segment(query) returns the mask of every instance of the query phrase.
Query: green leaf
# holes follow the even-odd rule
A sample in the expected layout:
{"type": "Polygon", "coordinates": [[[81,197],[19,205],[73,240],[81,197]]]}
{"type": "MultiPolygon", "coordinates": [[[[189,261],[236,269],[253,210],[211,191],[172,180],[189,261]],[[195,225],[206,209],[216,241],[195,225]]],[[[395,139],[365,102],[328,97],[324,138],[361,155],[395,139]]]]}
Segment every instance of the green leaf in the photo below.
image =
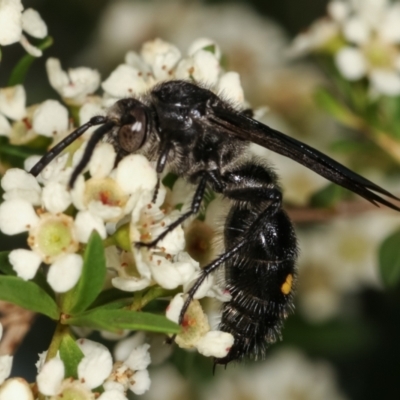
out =
{"type": "Polygon", "coordinates": [[[314,207],[320,208],[331,207],[338,203],[346,195],[346,191],[341,187],[335,184],[329,184],[319,191],[313,194],[310,200],[310,205],[314,207]]]}
{"type": "Polygon", "coordinates": [[[26,146],[19,146],[10,144],[9,139],[3,136],[0,136],[0,157],[1,161],[5,162],[9,162],[12,166],[19,167],[23,166],[23,163],[26,158],[33,155],[44,154],[44,151],[33,148],[26,146]]]}
{"type": "Polygon", "coordinates": [[[78,378],[77,369],[79,362],[83,359],[84,355],[74,339],[69,335],[65,335],[62,339],[59,347],[60,357],[64,364],[65,368],[65,377],[68,378],[72,377],[76,379],[78,378]]]}
{"type": "Polygon", "coordinates": [[[168,173],[163,179],[162,181],[163,185],[167,187],[172,190],[173,187],[175,183],[179,176],[173,173],[168,173]]]}
{"type": "Polygon", "coordinates": [[[398,285],[400,281],[400,229],[387,237],[382,243],[379,250],[379,263],[381,276],[384,283],[387,287],[394,287],[398,285]]]}
{"type": "Polygon", "coordinates": [[[337,99],[327,90],[323,88],[318,88],[315,92],[314,97],[316,102],[318,106],[330,115],[340,122],[347,126],[357,129],[360,124],[358,117],[352,113],[350,109],[349,109],[344,105],[337,99]]]}
{"type": "Polygon", "coordinates": [[[36,284],[30,281],[25,281],[19,277],[9,276],[0,276],[0,300],[7,301],[22,307],[22,308],[43,314],[53,319],[57,320],[59,317],[59,311],[56,303],[45,291],[36,284]]]}
{"type": "Polygon", "coordinates": [[[90,308],[94,308],[101,307],[108,305],[113,305],[110,307],[114,307],[115,303],[118,302],[125,303],[123,304],[128,305],[132,303],[133,297],[132,293],[123,291],[115,288],[111,288],[101,292],[100,294],[92,304],[90,308]]]}
{"type": "MultiPolygon", "coordinates": [[[[25,54],[21,59],[14,68],[11,74],[8,82],[8,86],[14,86],[23,83],[31,65],[37,58],[29,54],[25,54]]],[[[48,36],[39,42],[37,46],[39,49],[44,50],[52,45],[53,41],[52,37],[48,36]]]]}
{"type": "Polygon", "coordinates": [[[0,252],[0,272],[6,275],[16,276],[16,272],[14,271],[12,266],[9,261],[9,259],[8,257],[10,252],[8,251],[2,251],[4,252],[0,252]]]}
{"type": "Polygon", "coordinates": [[[48,283],[45,275],[42,270],[39,270],[35,276],[32,280],[32,282],[36,283],[39,287],[45,291],[49,296],[55,300],[56,297],[54,292],[50,285],[48,283]]]}
{"type": "Polygon", "coordinates": [[[126,329],[133,330],[141,330],[153,332],[168,333],[172,334],[179,333],[180,329],[178,325],[164,317],[165,316],[141,312],[137,312],[125,309],[114,310],[106,307],[102,307],[88,311],[83,314],[65,319],[63,322],[72,325],[88,327],[90,328],[115,332],[126,329]]]}
{"type": "Polygon", "coordinates": [[[95,300],[102,290],[106,275],[106,264],[102,239],[96,231],[93,231],[86,248],[84,255],[84,262],[81,277],[76,285],[62,297],[62,309],[64,313],[71,314],[77,314],[82,312],[88,308],[95,300]]]}

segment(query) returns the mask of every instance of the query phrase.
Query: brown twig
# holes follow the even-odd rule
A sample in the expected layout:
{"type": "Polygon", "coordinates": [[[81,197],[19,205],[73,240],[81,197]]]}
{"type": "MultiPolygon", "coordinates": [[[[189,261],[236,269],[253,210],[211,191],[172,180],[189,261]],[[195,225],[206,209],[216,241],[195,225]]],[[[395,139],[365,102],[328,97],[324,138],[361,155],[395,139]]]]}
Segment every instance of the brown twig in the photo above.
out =
{"type": "Polygon", "coordinates": [[[378,210],[377,206],[362,199],[356,199],[354,200],[344,201],[331,208],[294,207],[294,206],[285,208],[292,221],[299,224],[304,223],[322,222],[331,220],[338,217],[356,215],[371,211],[378,210]]]}

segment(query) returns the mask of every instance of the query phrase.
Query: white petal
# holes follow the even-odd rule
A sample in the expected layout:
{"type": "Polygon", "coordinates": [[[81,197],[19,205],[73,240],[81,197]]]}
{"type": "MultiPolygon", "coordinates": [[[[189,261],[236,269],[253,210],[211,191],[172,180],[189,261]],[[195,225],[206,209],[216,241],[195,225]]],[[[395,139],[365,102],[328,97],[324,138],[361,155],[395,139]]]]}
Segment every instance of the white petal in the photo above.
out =
{"type": "Polygon", "coordinates": [[[152,66],[154,75],[158,80],[171,79],[171,72],[178,62],[181,57],[181,53],[177,47],[160,39],[155,39],[155,40],[147,42],[144,44],[141,50],[141,54],[146,63],[152,66]]]}
{"type": "MultiPolygon", "coordinates": [[[[85,102],[79,111],[79,120],[81,125],[82,125],[89,121],[92,117],[100,115],[104,115],[104,109],[98,103],[94,102],[85,102]]],[[[84,138],[89,138],[94,130],[98,128],[98,126],[95,126],[90,128],[81,136],[84,138]]]]}
{"type": "Polygon", "coordinates": [[[57,91],[65,86],[69,84],[69,80],[68,75],[65,71],[62,70],[61,65],[59,59],[53,58],[49,58],[46,62],[46,69],[49,80],[52,87],[57,91]]]}
{"type": "Polygon", "coordinates": [[[20,0],[10,1],[5,1],[3,0],[0,5],[0,45],[3,46],[18,42],[20,39],[22,32],[22,18],[21,13],[23,8],[20,0]]]}
{"type": "Polygon", "coordinates": [[[145,278],[127,277],[116,277],[112,279],[112,285],[116,288],[124,291],[131,292],[139,291],[144,289],[150,285],[150,280],[145,278]]]}
{"type": "Polygon", "coordinates": [[[40,205],[41,189],[35,177],[25,171],[21,169],[16,168],[12,168],[7,170],[1,182],[1,187],[7,192],[2,196],[6,200],[20,199],[25,200],[34,205],[40,205]]]}
{"type": "Polygon", "coordinates": [[[77,102],[83,102],[86,96],[96,91],[100,83],[100,76],[99,72],[93,69],[85,67],[82,67],[71,69],[67,72],[63,71],[59,60],[55,58],[49,58],[46,63],[46,68],[49,79],[52,86],[63,98],[72,99],[77,102]]]}
{"type": "Polygon", "coordinates": [[[47,100],[40,105],[35,111],[33,117],[33,130],[37,133],[46,136],[51,137],[64,132],[68,130],[68,111],[62,104],[55,100],[47,100]]]}
{"type": "Polygon", "coordinates": [[[128,398],[120,391],[115,389],[113,390],[108,390],[102,393],[97,399],[98,400],[128,400],[128,398]]]}
{"type": "Polygon", "coordinates": [[[192,75],[194,79],[198,82],[203,82],[209,85],[216,85],[220,71],[220,65],[218,60],[216,56],[208,51],[204,50],[200,50],[195,53],[193,57],[195,64],[195,69],[192,75]]]}
{"type": "Polygon", "coordinates": [[[33,166],[37,164],[41,158],[41,156],[37,155],[33,155],[35,156],[31,156],[24,160],[24,170],[28,172],[33,168],[33,166]]]}
{"type": "Polygon", "coordinates": [[[77,235],[78,241],[82,243],[87,243],[93,230],[95,230],[98,232],[102,239],[106,239],[106,231],[104,223],[100,218],[94,215],[88,211],[80,211],[77,215],[75,220],[75,224],[77,235]]]}
{"type": "Polygon", "coordinates": [[[30,203],[35,206],[41,205],[41,193],[33,190],[15,189],[11,189],[4,194],[3,197],[4,200],[9,200],[11,201],[15,199],[19,199],[24,200],[30,203]]]}
{"type": "Polygon", "coordinates": [[[75,182],[74,186],[71,191],[71,195],[72,201],[74,205],[77,209],[82,211],[86,209],[85,198],[85,181],[83,176],[79,175],[75,182]]]}
{"type": "Polygon", "coordinates": [[[1,186],[5,192],[14,189],[21,189],[23,188],[29,190],[35,191],[40,193],[41,189],[35,177],[29,173],[21,169],[17,168],[12,168],[7,170],[3,177],[1,181],[1,186]]]}
{"type": "Polygon", "coordinates": [[[23,47],[27,53],[35,57],[41,57],[43,53],[38,47],[36,47],[29,42],[25,35],[22,34],[20,39],[20,43],[23,47]]]}
{"type": "Polygon", "coordinates": [[[146,158],[141,155],[127,155],[118,165],[116,172],[116,181],[126,193],[131,194],[141,190],[151,191],[154,189],[157,182],[157,175],[154,169],[146,158]]]}
{"type": "Polygon", "coordinates": [[[4,383],[0,388],[0,400],[12,400],[16,399],[21,400],[35,400],[31,389],[28,383],[22,378],[11,378],[4,383]]]}
{"type": "Polygon", "coordinates": [[[79,279],[82,271],[83,261],[82,257],[77,254],[66,254],[66,255],[57,260],[50,266],[47,277],[47,281],[55,292],[59,293],[63,293],[69,290],[75,286],[79,279]]]}
{"type": "Polygon", "coordinates": [[[149,73],[151,76],[151,69],[149,65],[145,63],[141,56],[135,52],[133,51],[129,51],[125,56],[125,63],[130,66],[139,71],[145,76],[149,76],[149,73]]]}
{"type": "Polygon", "coordinates": [[[95,149],[90,160],[89,165],[89,171],[92,177],[99,178],[103,178],[109,175],[114,166],[115,161],[116,157],[116,153],[113,146],[109,143],[100,143],[95,149]]]}
{"type": "Polygon", "coordinates": [[[9,136],[11,132],[11,126],[9,122],[4,116],[0,114],[0,136],[9,136]]]}
{"type": "Polygon", "coordinates": [[[58,394],[61,388],[61,383],[64,378],[65,370],[64,364],[61,359],[57,358],[53,358],[46,362],[43,366],[37,377],[37,381],[39,392],[47,396],[53,396],[58,394]]]}
{"type": "Polygon", "coordinates": [[[130,369],[135,371],[142,370],[146,369],[151,362],[149,351],[150,345],[148,344],[144,344],[135,348],[134,348],[128,357],[124,362],[130,369]]]}
{"type": "Polygon", "coordinates": [[[29,202],[19,199],[15,199],[11,201],[8,200],[0,204],[0,230],[4,233],[8,235],[13,235],[27,231],[33,226],[38,223],[39,219],[32,206],[29,202]]]}
{"type": "Polygon", "coordinates": [[[131,336],[118,342],[114,348],[114,357],[116,361],[124,361],[128,358],[134,348],[143,345],[146,338],[144,332],[140,331],[131,336]]]}
{"type": "MultiPolygon", "coordinates": [[[[172,231],[168,233],[165,238],[160,241],[157,245],[157,247],[165,249],[164,252],[169,254],[174,255],[180,252],[184,249],[185,245],[185,238],[183,229],[180,225],[172,231]]],[[[159,230],[153,231],[154,237],[156,237],[163,232],[165,228],[161,226],[159,230]]],[[[164,218],[165,226],[170,225],[173,221],[168,218],[164,218]],[[169,221],[171,222],[166,222],[169,221]]]]}
{"type": "Polygon", "coordinates": [[[205,356],[209,357],[212,356],[218,358],[222,358],[226,356],[233,345],[234,341],[234,337],[230,333],[219,331],[209,331],[197,342],[196,347],[199,352],[205,356]]]}
{"type": "Polygon", "coordinates": [[[149,88],[147,84],[141,75],[141,72],[130,66],[125,64],[122,64],[117,67],[105,81],[101,85],[104,91],[110,95],[114,97],[120,98],[127,97],[143,93],[149,88]]]}
{"type": "Polygon", "coordinates": [[[400,76],[397,72],[389,70],[375,70],[370,73],[370,78],[372,86],[378,93],[383,94],[389,96],[396,96],[400,94],[400,76]]]}
{"type": "Polygon", "coordinates": [[[24,249],[18,249],[10,252],[9,256],[9,260],[12,265],[18,276],[25,280],[31,279],[35,276],[38,269],[42,261],[41,257],[39,255],[32,251],[24,249]]]}
{"type": "Polygon", "coordinates": [[[335,20],[339,22],[343,22],[349,14],[350,13],[350,9],[349,4],[343,1],[337,0],[332,0],[334,1],[329,2],[327,8],[328,6],[328,12],[331,17],[335,20]]]}
{"type": "Polygon", "coordinates": [[[151,380],[149,375],[148,370],[142,370],[140,371],[136,371],[132,379],[133,379],[134,383],[130,384],[129,388],[131,391],[137,395],[141,395],[143,394],[150,389],[151,380]]]}
{"type": "Polygon", "coordinates": [[[113,206],[111,206],[104,204],[100,201],[91,201],[88,206],[88,211],[92,213],[93,215],[98,217],[105,221],[107,221],[114,220],[118,218],[122,215],[123,211],[121,207],[113,206]]]}
{"type": "Polygon", "coordinates": [[[176,69],[176,79],[193,79],[198,82],[202,82],[212,86],[217,83],[218,78],[220,71],[220,67],[219,62],[215,55],[207,51],[203,50],[199,50],[192,56],[181,60],[178,65],[176,69]]]}
{"type": "Polygon", "coordinates": [[[166,289],[174,289],[182,284],[182,277],[178,270],[174,266],[174,264],[167,260],[163,257],[155,255],[152,255],[152,262],[150,266],[153,278],[160,286],[166,289]]]}
{"type": "Polygon", "coordinates": [[[337,52],[335,56],[335,62],[337,67],[343,76],[350,81],[357,80],[365,76],[367,71],[367,67],[365,59],[363,55],[360,50],[354,48],[346,47],[337,52]]]}
{"type": "Polygon", "coordinates": [[[0,356],[0,385],[8,378],[11,372],[13,357],[8,355],[2,355],[4,356],[0,356]]]}
{"type": "MultiPolygon", "coordinates": [[[[213,286],[215,282],[214,279],[213,275],[208,275],[197,290],[194,296],[194,299],[200,299],[206,296],[209,291],[213,286]]],[[[184,286],[184,290],[187,291],[192,287],[199,277],[201,273],[199,273],[192,281],[185,284],[184,286]]]]}
{"type": "Polygon", "coordinates": [[[84,384],[86,386],[91,389],[95,388],[101,385],[104,381],[111,373],[113,364],[111,355],[108,349],[101,344],[85,339],[81,339],[76,342],[85,356],[78,365],[78,377],[84,384]]]}
{"type": "Polygon", "coordinates": [[[65,186],[58,182],[51,182],[43,188],[42,196],[42,200],[44,208],[50,212],[55,214],[60,213],[67,209],[71,203],[71,197],[70,193],[65,186]]]}
{"type": "Polygon", "coordinates": [[[183,293],[178,293],[171,301],[166,310],[166,317],[170,320],[176,323],[178,323],[180,314],[185,301],[183,295],[184,297],[183,293]]]}
{"type": "Polygon", "coordinates": [[[219,61],[221,57],[221,51],[219,47],[215,41],[209,38],[200,38],[196,40],[189,46],[187,54],[188,53],[189,57],[193,55],[198,51],[208,47],[214,47],[215,51],[213,52],[212,52],[219,61]]]}
{"type": "Polygon", "coordinates": [[[47,182],[52,181],[62,182],[63,177],[69,168],[65,168],[69,158],[69,154],[65,153],[57,157],[49,164],[43,169],[39,176],[43,182],[47,182]]]}
{"type": "Polygon", "coordinates": [[[21,85],[16,85],[16,86],[0,89],[0,112],[10,119],[15,120],[20,120],[26,116],[26,111],[25,107],[26,103],[26,93],[24,87],[21,85]]]}
{"type": "Polygon", "coordinates": [[[238,73],[234,72],[228,72],[223,75],[219,80],[216,89],[217,93],[225,99],[241,106],[244,102],[244,94],[243,89],[240,82],[240,77],[238,73]]]}
{"type": "Polygon", "coordinates": [[[47,36],[47,27],[40,15],[37,11],[29,8],[22,13],[22,26],[23,30],[33,37],[38,38],[43,38],[47,36]]]}
{"type": "Polygon", "coordinates": [[[344,34],[348,41],[359,45],[364,44],[369,40],[371,32],[369,27],[364,21],[357,17],[351,17],[344,25],[343,30],[344,34]]]}
{"type": "Polygon", "coordinates": [[[400,6],[397,2],[390,7],[390,8],[386,15],[384,20],[381,25],[378,33],[381,38],[385,41],[391,43],[396,43],[396,44],[400,42],[400,6]]]}

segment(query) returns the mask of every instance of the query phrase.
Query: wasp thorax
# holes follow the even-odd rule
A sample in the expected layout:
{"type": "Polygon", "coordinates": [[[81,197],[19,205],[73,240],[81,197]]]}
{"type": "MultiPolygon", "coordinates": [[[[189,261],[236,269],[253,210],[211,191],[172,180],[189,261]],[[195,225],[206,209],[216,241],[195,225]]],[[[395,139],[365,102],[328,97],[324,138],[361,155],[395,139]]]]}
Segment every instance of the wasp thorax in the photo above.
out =
{"type": "Polygon", "coordinates": [[[145,109],[140,106],[134,108],[126,115],[121,119],[122,125],[118,132],[118,138],[119,144],[123,150],[129,153],[132,153],[139,149],[144,143],[146,139],[147,133],[147,117],[145,109]]]}

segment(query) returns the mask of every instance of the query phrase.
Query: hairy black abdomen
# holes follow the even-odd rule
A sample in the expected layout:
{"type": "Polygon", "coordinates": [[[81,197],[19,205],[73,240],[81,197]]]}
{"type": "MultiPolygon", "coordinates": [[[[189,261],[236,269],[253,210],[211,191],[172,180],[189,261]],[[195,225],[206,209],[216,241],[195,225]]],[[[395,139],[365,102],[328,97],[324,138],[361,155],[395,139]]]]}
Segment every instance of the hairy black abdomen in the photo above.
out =
{"type": "MultiPolygon", "coordinates": [[[[220,329],[233,335],[235,340],[232,348],[226,357],[214,360],[216,363],[223,364],[246,357],[255,359],[264,357],[269,344],[274,342],[279,338],[284,319],[293,308],[293,291],[296,275],[296,268],[297,248],[295,234],[291,223],[286,214],[280,209],[255,237],[243,246],[241,250],[226,263],[225,268],[226,289],[230,292],[232,299],[223,305],[223,309],[220,329]]],[[[238,206],[232,208],[227,220],[225,231],[225,245],[229,247],[239,242],[244,236],[251,234],[248,229],[259,214],[259,210],[245,209],[238,206]]]]}

